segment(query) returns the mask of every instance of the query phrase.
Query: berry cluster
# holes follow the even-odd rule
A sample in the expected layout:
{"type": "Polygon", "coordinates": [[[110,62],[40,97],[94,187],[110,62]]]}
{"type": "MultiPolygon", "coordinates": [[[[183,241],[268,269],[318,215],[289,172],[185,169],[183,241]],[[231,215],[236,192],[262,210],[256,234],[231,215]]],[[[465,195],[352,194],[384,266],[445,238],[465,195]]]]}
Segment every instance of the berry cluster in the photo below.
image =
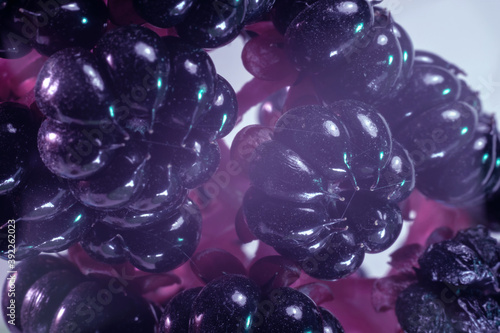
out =
{"type": "Polygon", "coordinates": [[[34,48],[41,54],[49,56],[60,50],[71,47],[81,47],[90,50],[104,33],[107,27],[108,13],[105,3],[101,0],[44,1],[28,0],[11,1],[3,0],[0,3],[0,57],[10,59],[23,57],[34,48]]]}
{"type": "MultiPolygon", "coordinates": [[[[462,231],[453,238],[434,233],[425,253],[416,245],[401,248],[398,256],[418,258],[418,264],[392,259],[397,273],[377,281],[358,277],[335,281],[356,272],[367,253],[378,253],[390,247],[399,236],[404,218],[420,196],[410,196],[415,187],[428,198],[453,206],[479,210],[486,201],[489,222],[499,222],[500,177],[499,139],[494,118],[484,113],[478,95],[464,82],[464,71],[433,53],[415,50],[409,35],[376,0],[0,0],[0,58],[20,58],[35,50],[36,61],[14,71],[0,98],[23,97],[16,102],[0,102],[0,219],[6,224],[0,227],[0,255],[24,261],[4,287],[2,297],[3,317],[9,319],[9,304],[15,301],[17,310],[16,332],[102,331],[107,332],[345,332],[332,312],[333,285],[342,288],[354,280],[352,294],[373,286],[382,308],[391,302],[404,332],[496,332],[500,330],[499,247],[482,226],[462,231]],[[246,42],[242,54],[243,65],[255,78],[236,95],[230,84],[218,74],[205,48],[220,48],[239,36],[246,42]],[[261,106],[260,125],[249,126],[237,134],[230,151],[219,140],[229,133],[246,110],[267,98],[261,106]],[[129,287],[117,288],[109,279],[122,267],[132,274],[129,287]],[[218,199],[202,186],[211,178],[221,180],[218,199]],[[38,254],[67,250],[80,272],[69,261],[38,254]],[[218,178],[213,176],[222,160],[230,171],[218,178]],[[213,229],[201,239],[202,213],[204,223],[213,229]],[[36,82],[31,85],[29,76],[40,69],[36,82]],[[208,204],[200,209],[194,201],[201,198],[208,204]],[[166,305],[161,320],[156,305],[166,305]],[[235,224],[231,220],[240,205],[235,224]],[[244,245],[257,238],[261,243],[244,245]],[[9,295],[15,283],[15,296],[9,295]]],[[[22,64],[12,60],[0,60],[0,70],[22,64]]],[[[354,324],[337,313],[345,327],[354,324]]],[[[436,219],[459,211],[446,208],[449,214],[436,214],[436,219]]]]}
{"type": "Polygon", "coordinates": [[[9,327],[13,330],[17,328],[17,332],[68,332],[72,331],[85,332],[153,332],[157,322],[155,310],[153,306],[144,299],[125,289],[123,285],[117,278],[111,279],[84,276],[68,261],[53,256],[41,255],[36,257],[25,260],[16,267],[16,272],[10,275],[2,290],[2,311],[5,319],[10,320],[15,324],[9,327]]]}
{"type": "MultiPolygon", "coordinates": [[[[236,120],[236,95],[228,82],[216,74],[214,66],[207,53],[176,37],[160,37],[150,30],[139,26],[128,26],[113,30],[100,39],[93,53],[80,48],[69,48],[58,52],[48,59],[40,71],[35,89],[37,105],[46,117],[38,132],[38,149],[43,163],[38,163],[30,173],[26,172],[26,161],[37,126],[10,118],[22,106],[6,103],[1,105],[6,145],[12,144],[12,149],[25,143],[26,156],[19,154],[3,167],[6,201],[11,202],[20,232],[18,259],[42,252],[62,251],[78,240],[93,257],[108,263],[119,263],[128,259],[136,266],[147,271],[168,271],[185,262],[198,246],[201,229],[201,216],[195,204],[187,199],[187,189],[194,188],[208,180],[219,164],[219,148],[215,140],[230,132],[236,120]],[[22,180],[24,174],[32,178],[22,180]],[[160,240],[151,243],[151,238],[160,240]]],[[[24,110],[15,117],[29,117],[29,110],[24,110]]]]}
{"type": "Polygon", "coordinates": [[[292,288],[286,287],[278,288],[269,293],[261,293],[257,285],[246,277],[239,275],[226,275],[211,281],[205,287],[189,289],[178,294],[166,305],[160,325],[162,333],[179,332],[282,332],[320,332],[343,333],[344,331],[337,319],[327,310],[318,306],[306,295],[292,288]]]}
{"type": "Polygon", "coordinates": [[[371,253],[381,252],[393,244],[402,229],[402,216],[397,203],[410,195],[415,183],[413,164],[407,153],[398,142],[393,141],[390,130],[382,116],[367,104],[351,100],[336,102],[328,107],[316,106],[305,106],[289,110],[276,123],[272,139],[259,145],[255,151],[255,159],[249,164],[249,175],[253,186],[247,191],[243,203],[243,210],[248,226],[254,235],[288,258],[300,261],[304,269],[309,275],[323,279],[339,279],[354,272],[362,263],[365,251],[371,253]]]}
{"type": "Polygon", "coordinates": [[[500,260],[500,247],[494,238],[489,237],[487,229],[483,227],[477,227],[460,231],[454,238],[435,243],[428,247],[418,260],[419,268],[415,268],[418,282],[409,286],[399,294],[396,304],[396,313],[399,321],[405,332],[497,332],[500,328],[500,306],[498,272],[498,264],[500,260]]]}

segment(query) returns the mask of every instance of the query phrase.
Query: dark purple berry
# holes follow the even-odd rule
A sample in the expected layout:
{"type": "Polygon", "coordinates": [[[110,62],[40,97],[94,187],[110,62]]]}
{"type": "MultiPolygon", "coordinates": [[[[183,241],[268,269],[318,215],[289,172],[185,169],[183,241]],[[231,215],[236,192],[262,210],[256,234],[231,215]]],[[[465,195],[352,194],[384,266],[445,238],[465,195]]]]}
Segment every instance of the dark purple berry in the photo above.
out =
{"type": "Polygon", "coordinates": [[[195,3],[188,13],[186,19],[175,27],[180,37],[202,48],[213,48],[222,46],[230,42],[238,36],[244,24],[247,1],[233,0],[206,0],[195,3]]]}
{"type": "Polygon", "coordinates": [[[190,10],[196,2],[195,0],[133,0],[133,4],[135,9],[142,18],[153,25],[158,27],[165,28],[172,27],[182,22],[187,16],[190,10]]]}
{"type": "Polygon", "coordinates": [[[303,10],[292,22],[286,32],[286,46],[291,58],[298,67],[316,73],[325,68],[341,63],[344,59],[345,51],[353,47],[355,42],[360,40],[366,35],[373,24],[374,19],[372,6],[365,0],[348,1],[344,0],[327,0],[316,2],[303,10]]]}
{"type": "Polygon", "coordinates": [[[101,121],[111,120],[113,113],[113,98],[110,84],[108,79],[95,58],[89,51],[77,48],[70,48],[58,52],[47,60],[39,73],[35,89],[37,105],[46,116],[65,123],[75,123],[85,125],[98,125],[101,121]]]}

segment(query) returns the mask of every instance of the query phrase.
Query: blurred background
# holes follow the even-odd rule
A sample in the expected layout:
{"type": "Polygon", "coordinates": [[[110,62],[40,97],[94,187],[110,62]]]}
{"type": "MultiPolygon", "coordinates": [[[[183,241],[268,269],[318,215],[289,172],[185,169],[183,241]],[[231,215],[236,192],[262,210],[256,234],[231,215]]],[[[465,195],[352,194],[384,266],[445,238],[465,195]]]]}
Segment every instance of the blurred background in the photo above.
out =
{"type": "MultiPolygon", "coordinates": [[[[390,9],[396,21],[405,28],[410,35],[417,50],[425,50],[434,52],[463,69],[467,74],[466,80],[473,89],[480,92],[484,110],[491,113],[500,113],[500,39],[498,25],[500,9],[500,0],[385,0],[379,5],[390,9]]],[[[241,63],[241,50],[243,46],[242,39],[237,39],[232,43],[210,53],[217,67],[217,72],[226,78],[237,92],[252,76],[246,72],[241,63]]],[[[389,269],[389,254],[399,247],[405,240],[411,223],[407,222],[399,239],[393,247],[383,253],[375,255],[367,255],[362,268],[369,277],[383,276],[389,269]]],[[[244,121],[226,138],[229,143],[240,128],[257,122],[256,107],[244,117],[244,121]]],[[[8,270],[6,262],[2,260],[0,264],[0,278],[3,284],[8,270]]],[[[9,332],[3,320],[0,324],[0,332],[9,332]]]]}

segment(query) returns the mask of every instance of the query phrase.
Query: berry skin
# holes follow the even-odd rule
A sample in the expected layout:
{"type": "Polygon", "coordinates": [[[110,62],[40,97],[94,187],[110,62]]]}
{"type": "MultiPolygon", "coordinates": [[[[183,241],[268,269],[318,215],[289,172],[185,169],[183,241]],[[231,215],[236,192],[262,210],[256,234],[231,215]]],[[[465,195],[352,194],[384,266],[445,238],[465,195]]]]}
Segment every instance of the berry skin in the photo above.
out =
{"type": "Polygon", "coordinates": [[[320,313],[322,317],[323,321],[323,323],[324,333],[343,333],[345,332],[343,328],[337,318],[327,310],[321,307],[319,307],[320,313]]]}
{"type": "Polygon", "coordinates": [[[83,332],[153,332],[156,324],[155,314],[152,305],[123,287],[116,279],[104,279],[100,277],[93,277],[83,276],[70,262],[57,257],[41,255],[24,261],[16,266],[15,279],[15,295],[11,295],[10,286],[8,281],[4,284],[2,294],[2,301],[4,320],[9,320],[7,309],[9,299],[15,299],[15,303],[20,309],[16,314],[15,326],[11,331],[18,332],[47,332],[51,333],[71,331],[79,329],[83,332]]]}
{"type": "Polygon", "coordinates": [[[215,67],[210,57],[204,50],[193,45],[180,38],[169,36],[162,38],[170,55],[171,71],[170,70],[169,84],[171,88],[167,97],[162,106],[158,111],[156,116],[158,123],[172,127],[178,127],[179,125],[187,130],[191,128],[193,125],[214,100],[217,79],[215,67]]]}
{"type": "Polygon", "coordinates": [[[195,0],[133,0],[133,6],[140,16],[148,22],[155,26],[163,28],[172,27],[182,22],[187,16],[190,10],[196,2],[195,0]]]}
{"type": "Polygon", "coordinates": [[[369,29],[363,38],[344,50],[344,58],[339,60],[337,64],[320,73],[314,77],[315,89],[326,103],[344,99],[354,99],[369,103],[373,103],[382,99],[389,93],[402,73],[403,56],[400,45],[396,36],[390,26],[375,26],[369,29]]]}
{"type": "Polygon", "coordinates": [[[37,1],[30,1],[26,4],[24,14],[27,19],[33,22],[32,28],[36,26],[36,33],[31,40],[35,49],[40,53],[49,56],[65,48],[80,47],[89,50],[93,48],[97,41],[104,33],[107,26],[108,13],[106,6],[102,0],[73,0],[70,2],[45,4],[37,1]]]}
{"type": "Polygon", "coordinates": [[[401,72],[399,77],[394,87],[394,91],[398,91],[402,89],[406,84],[410,78],[413,72],[413,68],[415,55],[415,50],[413,44],[409,35],[403,27],[396,23],[391,27],[394,34],[397,38],[401,48],[402,52],[403,60],[401,72]]]}
{"type": "Polygon", "coordinates": [[[478,198],[483,199],[492,190],[488,187],[490,183],[496,183],[498,176],[497,168],[498,148],[498,140],[494,123],[487,119],[481,117],[479,121],[472,139],[465,145],[461,147],[455,152],[445,159],[445,165],[442,165],[430,168],[419,173],[417,186],[424,195],[435,200],[439,200],[452,205],[469,205],[474,204],[474,199],[478,198]]]}
{"type": "Polygon", "coordinates": [[[201,232],[201,215],[196,205],[190,201],[186,201],[181,207],[173,212],[167,210],[148,214],[147,223],[134,226],[128,219],[126,226],[107,216],[103,219],[103,223],[99,223],[83,238],[81,245],[91,257],[109,264],[122,263],[128,261],[141,270],[154,273],[173,270],[189,259],[196,249],[200,240],[201,232]]]}
{"type": "Polygon", "coordinates": [[[299,68],[315,73],[334,65],[342,62],[346,51],[355,45],[355,41],[363,38],[372,26],[374,21],[373,10],[370,4],[364,0],[349,1],[341,0],[329,0],[316,2],[302,11],[295,18],[287,29],[285,36],[287,48],[291,58],[299,68]]]}
{"type": "Polygon", "coordinates": [[[310,202],[318,200],[328,192],[327,184],[319,174],[314,171],[297,153],[276,141],[262,143],[256,150],[256,158],[250,165],[250,169],[249,174],[255,186],[264,191],[267,195],[297,202],[310,202]]]}
{"type": "Polygon", "coordinates": [[[165,307],[160,323],[160,333],[188,333],[191,310],[194,301],[202,289],[203,288],[199,287],[186,290],[178,294],[173,298],[169,302],[165,307]]]}
{"type": "Polygon", "coordinates": [[[202,289],[194,301],[192,307],[189,324],[190,328],[189,332],[249,332],[252,324],[252,316],[257,309],[260,294],[258,288],[254,283],[244,276],[232,275],[228,275],[215,280],[210,283],[202,289]]]}
{"type": "Polygon", "coordinates": [[[338,181],[346,177],[347,171],[347,167],[345,163],[345,154],[351,151],[350,138],[349,134],[345,126],[337,117],[322,106],[306,106],[291,109],[283,115],[276,124],[274,133],[275,140],[289,147],[305,159],[323,175],[328,179],[332,181],[338,181]],[[313,145],[318,148],[314,149],[310,149],[313,145]]]}
{"type": "Polygon", "coordinates": [[[454,102],[456,103],[445,104],[413,116],[412,122],[400,127],[396,135],[397,140],[403,144],[408,151],[412,152],[417,172],[442,164],[461,147],[471,141],[477,126],[478,120],[476,111],[468,105],[462,102],[454,102]]]}
{"type": "MultiPolygon", "coordinates": [[[[345,214],[346,222],[344,222],[355,235],[357,242],[364,244],[365,249],[367,253],[378,253],[387,249],[395,242],[401,231],[403,222],[400,209],[396,204],[386,202],[382,200],[375,198],[371,192],[358,192],[353,195],[348,207],[345,208],[345,214]]],[[[339,209],[342,210],[342,205],[339,209]]]]}
{"type": "Polygon", "coordinates": [[[277,199],[266,195],[256,187],[252,187],[246,192],[243,203],[243,207],[248,226],[254,235],[269,245],[281,248],[300,246],[306,247],[310,243],[324,234],[324,227],[330,224],[328,213],[323,205],[317,204],[303,204],[299,205],[296,203],[277,199]]]}
{"type": "Polygon", "coordinates": [[[148,155],[143,144],[127,145],[118,151],[110,164],[103,170],[95,175],[83,180],[73,180],[69,181],[70,188],[73,195],[86,206],[99,210],[113,210],[125,207],[135,199],[144,188],[144,175],[149,171],[147,162],[148,155]]]}
{"type": "Polygon", "coordinates": [[[305,9],[309,6],[318,1],[319,0],[307,0],[303,1],[287,0],[277,0],[272,10],[272,20],[275,27],[281,34],[285,35],[287,29],[291,23],[299,13],[305,9]]]}
{"type": "Polygon", "coordinates": [[[401,91],[395,98],[384,103],[378,107],[380,111],[390,122],[391,126],[395,127],[399,126],[402,122],[408,122],[415,116],[430,109],[457,101],[461,92],[461,87],[458,78],[452,73],[446,69],[434,65],[420,64],[416,63],[413,67],[413,73],[405,87],[401,91]]]}
{"type": "Polygon", "coordinates": [[[248,0],[247,5],[245,16],[245,25],[258,22],[268,13],[269,13],[273,6],[276,0],[248,0]]]}
{"type": "Polygon", "coordinates": [[[500,255],[500,248],[496,240],[489,236],[487,229],[481,225],[473,228],[466,229],[458,232],[454,238],[431,244],[419,258],[418,263],[420,267],[415,269],[418,282],[411,285],[398,295],[395,308],[399,323],[404,331],[409,333],[424,332],[497,332],[500,328],[500,304],[498,300],[498,283],[497,268],[500,255]]]}
{"type": "Polygon", "coordinates": [[[393,202],[400,202],[409,197],[415,187],[415,183],[416,177],[414,163],[407,150],[397,141],[393,141],[393,144],[391,156],[387,164],[380,172],[380,176],[376,185],[370,189],[379,198],[393,202]]]}
{"type": "Polygon", "coordinates": [[[100,127],[94,126],[84,126],[73,124],[63,124],[51,119],[46,119],[42,124],[39,130],[38,137],[38,148],[40,152],[40,156],[46,167],[55,174],[63,178],[70,179],[81,179],[89,177],[101,170],[109,164],[117,149],[121,146],[120,141],[117,136],[118,131],[113,127],[104,134],[100,127]]]}
{"type": "Polygon", "coordinates": [[[243,27],[247,5],[247,1],[231,0],[209,0],[196,2],[187,15],[186,19],[175,27],[180,37],[202,48],[214,48],[222,46],[230,42],[237,37],[243,27]]]}
{"type": "Polygon", "coordinates": [[[356,186],[360,186],[364,182],[368,180],[377,179],[380,174],[381,169],[386,166],[390,158],[392,150],[392,133],[385,119],[372,107],[366,104],[352,100],[339,101],[329,106],[331,110],[341,120],[348,129],[352,151],[347,153],[346,162],[353,175],[356,186]]]}
{"type": "Polygon", "coordinates": [[[164,101],[167,91],[170,66],[167,49],[160,37],[152,31],[146,28],[138,26],[128,26],[116,29],[107,33],[99,41],[94,52],[101,66],[105,68],[111,80],[115,96],[122,99],[128,98],[132,99],[130,115],[150,121],[164,101]]]}
{"type": "Polygon", "coordinates": [[[265,314],[264,323],[260,326],[256,325],[256,332],[288,332],[292,333],[311,332],[323,332],[322,318],[319,310],[314,302],[307,296],[291,288],[284,287],[273,290],[269,296],[268,301],[278,305],[265,314]]]}
{"type": "Polygon", "coordinates": [[[0,195],[6,194],[12,191],[19,186],[22,181],[26,176],[31,156],[36,155],[36,151],[34,142],[35,134],[38,129],[38,122],[28,108],[21,104],[9,102],[0,103],[0,159],[2,162],[0,169],[0,195]]]}
{"type": "Polygon", "coordinates": [[[48,59],[40,71],[35,88],[35,94],[38,107],[46,116],[58,121],[66,123],[75,123],[85,125],[98,125],[103,121],[110,120],[110,110],[113,98],[110,83],[108,78],[95,58],[90,52],[83,49],[70,48],[58,52],[48,59]]]}
{"type": "Polygon", "coordinates": [[[211,139],[219,139],[227,135],[234,127],[236,123],[238,112],[238,106],[236,96],[236,94],[230,84],[222,76],[217,75],[215,94],[213,104],[204,111],[194,126],[195,129],[206,134],[211,139]]]}

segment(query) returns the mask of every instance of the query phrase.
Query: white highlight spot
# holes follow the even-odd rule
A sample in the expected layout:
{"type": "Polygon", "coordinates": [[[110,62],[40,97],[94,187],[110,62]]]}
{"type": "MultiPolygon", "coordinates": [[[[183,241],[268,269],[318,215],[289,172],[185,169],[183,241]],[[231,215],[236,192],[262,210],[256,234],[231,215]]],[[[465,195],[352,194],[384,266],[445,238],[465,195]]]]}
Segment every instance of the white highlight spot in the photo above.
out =
{"type": "Polygon", "coordinates": [[[378,129],[376,125],[370,120],[370,118],[365,115],[360,114],[357,116],[362,126],[369,135],[374,138],[377,137],[378,133],[378,129]]]}
{"type": "Polygon", "coordinates": [[[398,156],[396,156],[392,158],[391,163],[391,167],[396,173],[400,173],[402,170],[402,161],[400,157],[398,156]]]}
{"type": "Polygon", "coordinates": [[[441,83],[444,82],[444,77],[440,75],[436,75],[428,74],[424,76],[423,80],[425,84],[430,85],[436,85],[441,83]]]}
{"type": "Polygon", "coordinates": [[[232,295],[231,299],[237,304],[242,307],[245,306],[245,305],[247,301],[247,297],[239,292],[237,291],[232,295]]]}
{"type": "Polygon", "coordinates": [[[91,80],[91,84],[97,88],[102,91],[104,90],[104,84],[102,79],[99,74],[95,71],[93,67],[89,65],[84,65],[83,68],[84,72],[89,76],[91,80]]]}
{"type": "Polygon", "coordinates": [[[150,62],[154,62],[157,58],[156,54],[153,48],[143,42],[139,42],[135,45],[134,49],[137,54],[150,62]]]}
{"type": "Polygon", "coordinates": [[[323,125],[329,134],[335,137],[339,137],[340,135],[340,131],[337,125],[333,122],[329,120],[325,122],[324,123],[323,125]]]}
{"type": "Polygon", "coordinates": [[[197,71],[198,71],[198,67],[197,65],[193,63],[188,60],[186,60],[184,64],[185,69],[191,74],[196,75],[197,71]]]}
{"type": "Polygon", "coordinates": [[[301,320],[303,314],[301,309],[295,305],[293,305],[288,307],[287,306],[286,311],[287,315],[297,320],[301,320]]]}
{"type": "Polygon", "coordinates": [[[352,14],[357,12],[358,10],[358,5],[354,2],[348,1],[344,1],[337,5],[337,10],[342,13],[348,14],[352,14]]]}
{"type": "Polygon", "coordinates": [[[377,39],[377,44],[382,45],[382,46],[387,44],[388,43],[388,39],[387,36],[383,35],[379,35],[377,39]]]}
{"type": "Polygon", "coordinates": [[[443,119],[451,121],[455,121],[459,119],[460,118],[460,114],[458,111],[454,110],[449,110],[442,112],[441,117],[442,115],[443,119]]]}

